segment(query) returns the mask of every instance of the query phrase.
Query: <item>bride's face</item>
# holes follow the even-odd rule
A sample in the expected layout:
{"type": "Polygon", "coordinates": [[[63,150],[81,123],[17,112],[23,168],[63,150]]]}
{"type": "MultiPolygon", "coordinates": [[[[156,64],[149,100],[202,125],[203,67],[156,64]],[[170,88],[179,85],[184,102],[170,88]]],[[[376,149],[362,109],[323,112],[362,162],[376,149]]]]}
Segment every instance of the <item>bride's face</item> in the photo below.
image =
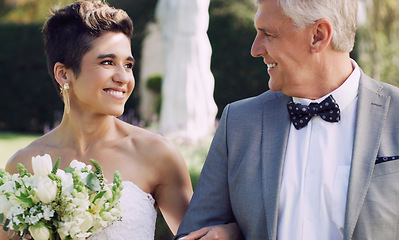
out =
{"type": "Polygon", "coordinates": [[[132,56],[129,38],[122,33],[107,32],[92,42],[92,49],[83,56],[81,64],[81,71],[77,78],[73,78],[71,89],[71,107],[75,108],[80,112],[87,112],[95,114],[99,114],[119,116],[123,113],[125,104],[131,93],[134,87],[134,79],[132,71],[134,60],[132,56]]]}

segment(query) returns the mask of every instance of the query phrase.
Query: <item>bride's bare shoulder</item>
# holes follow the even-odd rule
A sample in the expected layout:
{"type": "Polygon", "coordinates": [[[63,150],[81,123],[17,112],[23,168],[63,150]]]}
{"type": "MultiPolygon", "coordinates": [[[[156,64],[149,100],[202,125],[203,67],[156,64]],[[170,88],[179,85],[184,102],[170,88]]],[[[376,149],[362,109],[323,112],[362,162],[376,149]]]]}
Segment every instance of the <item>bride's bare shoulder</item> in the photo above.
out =
{"type": "Polygon", "coordinates": [[[45,149],[47,136],[45,135],[40,137],[32,142],[27,146],[19,150],[11,156],[6,165],[6,166],[5,170],[11,173],[17,173],[18,171],[18,164],[20,163],[22,164],[31,172],[32,169],[31,166],[32,157],[34,157],[38,155],[43,155],[43,149],[45,149]]]}
{"type": "Polygon", "coordinates": [[[141,159],[152,160],[171,160],[180,159],[181,157],[177,148],[173,142],[160,134],[146,129],[130,125],[128,128],[129,136],[128,138],[133,150],[143,158],[141,159]]]}
{"type": "Polygon", "coordinates": [[[146,150],[145,152],[149,152],[147,148],[151,148],[152,149],[151,153],[155,153],[158,151],[164,151],[171,147],[172,143],[166,138],[160,134],[156,132],[153,132],[149,130],[138,127],[133,126],[130,136],[130,139],[134,145],[140,149],[146,150]]]}

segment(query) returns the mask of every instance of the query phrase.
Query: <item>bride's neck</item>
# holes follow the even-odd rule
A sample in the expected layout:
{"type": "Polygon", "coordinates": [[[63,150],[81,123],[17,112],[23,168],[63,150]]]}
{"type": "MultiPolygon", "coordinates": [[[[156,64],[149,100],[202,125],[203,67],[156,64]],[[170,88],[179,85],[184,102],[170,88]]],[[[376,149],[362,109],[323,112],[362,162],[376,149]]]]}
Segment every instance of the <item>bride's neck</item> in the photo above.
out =
{"type": "Polygon", "coordinates": [[[78,154],[83,154],[91,148],[95,144],[105,141],[111,137],[116,134],[116,118],[112,116],[94,116],[84,115],[76,116],[70,112],[69,114],[65,114],[58,128],[61,137],[66,147],[67,146],[76,149],[78,154]]]}

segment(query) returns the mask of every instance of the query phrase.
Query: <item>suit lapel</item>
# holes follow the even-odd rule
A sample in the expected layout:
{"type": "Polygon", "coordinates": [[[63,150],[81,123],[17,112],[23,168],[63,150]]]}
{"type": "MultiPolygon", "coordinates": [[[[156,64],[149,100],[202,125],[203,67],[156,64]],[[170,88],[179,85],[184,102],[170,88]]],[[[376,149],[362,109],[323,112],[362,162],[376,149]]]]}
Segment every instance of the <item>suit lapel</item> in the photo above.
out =
{"type": "Polygon", "coordinates": [[[379,92],[383,88],[377,81],[372,80],[362,73],[359,88],[358,102],[354,144],[352,159],[351,170],[348,189],[345,223],[344,239],[351,239],[358,219],[361,211],[364,200],[368,190],[374,168],[376,156],[378,152],[382,129],[387,115],[390,100],[390,96],[385,96],[379,92]]]}
{"type": "Polygon", "coordinates": [[[263,193],[266,215],[268,235],[269,239],[276,239],[277,233],[278,205],[278,199],[282,173],[283,164],[290,125],[289,117],[286,105],[290,98],[284,95],[282,95],[277,99],[267,102],[263,114],[263,125],[262,148],[263,149],[262,156],[262,177],[263,193]]]}

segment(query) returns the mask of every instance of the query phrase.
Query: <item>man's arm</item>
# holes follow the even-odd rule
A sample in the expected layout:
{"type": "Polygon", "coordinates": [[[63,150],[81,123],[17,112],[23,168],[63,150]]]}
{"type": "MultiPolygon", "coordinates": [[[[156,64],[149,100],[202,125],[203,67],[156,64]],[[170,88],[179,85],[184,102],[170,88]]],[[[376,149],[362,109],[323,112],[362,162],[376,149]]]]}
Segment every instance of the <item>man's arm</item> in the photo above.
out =
{"type": "Polygon", "coordinates": [[[229,106],[227,106],[223,113],[212,143],[199,180],[187,212],[180,226],[175,239],[177,239],[199,229],[210,226],[235,222],[235,218],[232,211],[230,200],[228,177],[228,166],[227,119],[229,106]]]}
{"type": "Polygon", "coordinates": [[[237,223],[227,223],[229,224],[225,224],[207,227],[201,229],[194,232],[192,232],[188,235],[179,239],[180,240],[199,240],[197,239],[204,240],[239,240],[244,239],[239,228],[237,223]]]}

